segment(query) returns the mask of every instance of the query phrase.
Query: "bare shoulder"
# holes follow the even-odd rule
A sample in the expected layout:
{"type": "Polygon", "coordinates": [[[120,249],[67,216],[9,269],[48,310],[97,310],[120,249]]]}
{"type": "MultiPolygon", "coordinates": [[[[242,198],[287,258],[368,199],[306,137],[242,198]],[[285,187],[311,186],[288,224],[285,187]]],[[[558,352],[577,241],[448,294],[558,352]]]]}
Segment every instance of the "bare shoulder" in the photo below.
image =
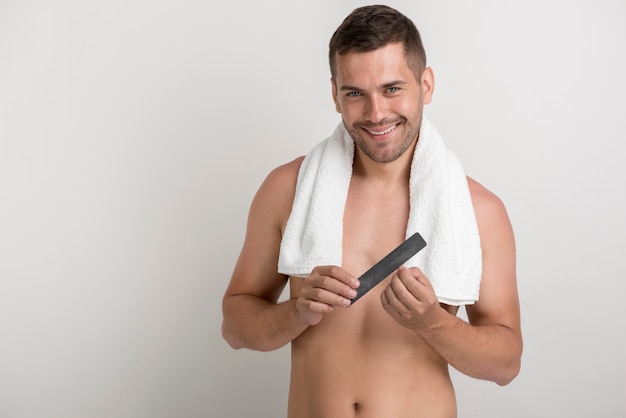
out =
{"type": "Polygon", "coordinates": [[[495,229],[499,230],[503,229],[507,230],[511,230],[510,221],[505,206],[501,199],[495,194],[474,179],[467,177],[468,184],[473,206],[480,231],[482,237],[495,229]]]}
{"type": "Polygon", "coordinates": [[[305,156],[300,156],[290,162],[277,167],[270,172],[260,187],[253,201],[251,209],[251,215],[259,211],[266,212],[277,216],[276,221],[281,226],[286,219],[282,219],[289,215],[293,202],[299,170],[305,156]]]}
{"type": "Polygon", "coordinates": [[[301,156],[285,164],[279,166],[272,170],[267,177],[265,182],[270,184],[270,187],[275,186],[282,187],[292,185],[294,189],[301,164],[305,156],[301,156]]]}
{"type": "Polygon", "coordinates": [[[483,213],[487,215],[495,215],[499,212],[504,211],[505,214],[506,211],[503,203],[499,197],[477,181],[467,176],[468,185],[474,208],[478,216],[483,213]]]}

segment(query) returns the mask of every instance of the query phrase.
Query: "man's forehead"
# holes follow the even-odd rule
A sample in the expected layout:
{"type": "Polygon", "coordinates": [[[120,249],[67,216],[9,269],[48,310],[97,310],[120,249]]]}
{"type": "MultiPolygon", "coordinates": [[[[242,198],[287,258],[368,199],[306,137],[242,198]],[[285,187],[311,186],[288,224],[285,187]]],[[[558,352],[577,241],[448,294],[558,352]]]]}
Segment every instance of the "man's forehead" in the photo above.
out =
{"type": "Polygon", "coordinates": [[[337,57],[336,66],[336,81],[338,89],[342,89],[346,86],[358,87],[362,89],[369,87],[384,87],[400,82],[409,82],[414,76],[406,61],[402,48],[384,47],[372,51],[364,52],[350,52],[337,57]]]}

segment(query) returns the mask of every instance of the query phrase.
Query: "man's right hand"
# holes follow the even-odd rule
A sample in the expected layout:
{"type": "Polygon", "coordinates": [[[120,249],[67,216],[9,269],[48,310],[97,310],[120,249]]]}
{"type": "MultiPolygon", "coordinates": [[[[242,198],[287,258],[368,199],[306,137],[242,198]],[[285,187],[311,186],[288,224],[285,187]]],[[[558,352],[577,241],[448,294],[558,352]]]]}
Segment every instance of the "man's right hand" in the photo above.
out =
{"type": "Polygon", "coordinates": [[[350,307],[351,301],[357,294],[356,289],[359,285],[359,281],[340,267],[336,266],[319,266],[314,268],[310,275],[304,279],[302,288],[296,303],[296,309],[302,321],[308,325],[314,325],[318,324],[326,313],[333,311],[335,307],[350,307]]]}

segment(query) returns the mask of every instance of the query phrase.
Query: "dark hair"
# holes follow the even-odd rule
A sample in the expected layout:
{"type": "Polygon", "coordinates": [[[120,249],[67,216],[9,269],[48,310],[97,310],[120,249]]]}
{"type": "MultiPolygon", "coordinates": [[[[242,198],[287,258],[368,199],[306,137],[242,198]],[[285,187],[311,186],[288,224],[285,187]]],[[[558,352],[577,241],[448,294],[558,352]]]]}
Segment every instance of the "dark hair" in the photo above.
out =
{"type": "Polygon", "coordinates": [[[426,65],[426,56],[419,32],[413,22],[407,17],[398,11],[390,7],[382,5],[373,5],[358,8],[348,15],[334,33],[329,42],[329,61],[332,78],[335,79],[336,73],[336,57],[352,51],[357,52],[369,52],[393,43],[402,43],[404,47],[404,52],[407,63],[414,73],[418,82],[426,65]]]}

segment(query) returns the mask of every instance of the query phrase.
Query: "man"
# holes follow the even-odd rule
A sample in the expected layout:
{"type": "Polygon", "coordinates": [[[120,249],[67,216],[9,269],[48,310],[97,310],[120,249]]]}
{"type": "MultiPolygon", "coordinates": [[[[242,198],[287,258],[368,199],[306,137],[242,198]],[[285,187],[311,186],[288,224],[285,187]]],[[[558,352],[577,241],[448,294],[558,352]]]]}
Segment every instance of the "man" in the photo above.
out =
{"type": "Polygon", "coordinates": [[[430,278],[418,267],[401,267],[351,306],[359,285],[358,277],[405,239],[410,210],[409,176],[422,125],[422,105],[430,103],[434,87],[433,70],[427,66],[418,31],[410,20],[395,10],[382,5],[358,8],[344,20],[331,39],[329,52],[333,100],[347,131],[356,145],[343,216],[341,265],[318,265],[304,279],[279,273],[277,266],[285,229],[292,211],[302,157],[273,170],[259,189],[251,205],[244,245],[223,301],[223,336],[232,347],[271,351],[291,342],[292,366],[288,411],[289,417],[456,417],[456,401],[448,370],[448,364],[470,376],[506,385],[519,373],[522,346],[515,266],[515,247],[512,229],[504,206],[498,198],[474,180],[465,177],[479,233],[482,268],[479,299],[466,307],[469,323],[455,317],[459,307],[439,302],[430,278]],[[290,283],[290,300],[277,303],[285,284],[290,283]]]}

